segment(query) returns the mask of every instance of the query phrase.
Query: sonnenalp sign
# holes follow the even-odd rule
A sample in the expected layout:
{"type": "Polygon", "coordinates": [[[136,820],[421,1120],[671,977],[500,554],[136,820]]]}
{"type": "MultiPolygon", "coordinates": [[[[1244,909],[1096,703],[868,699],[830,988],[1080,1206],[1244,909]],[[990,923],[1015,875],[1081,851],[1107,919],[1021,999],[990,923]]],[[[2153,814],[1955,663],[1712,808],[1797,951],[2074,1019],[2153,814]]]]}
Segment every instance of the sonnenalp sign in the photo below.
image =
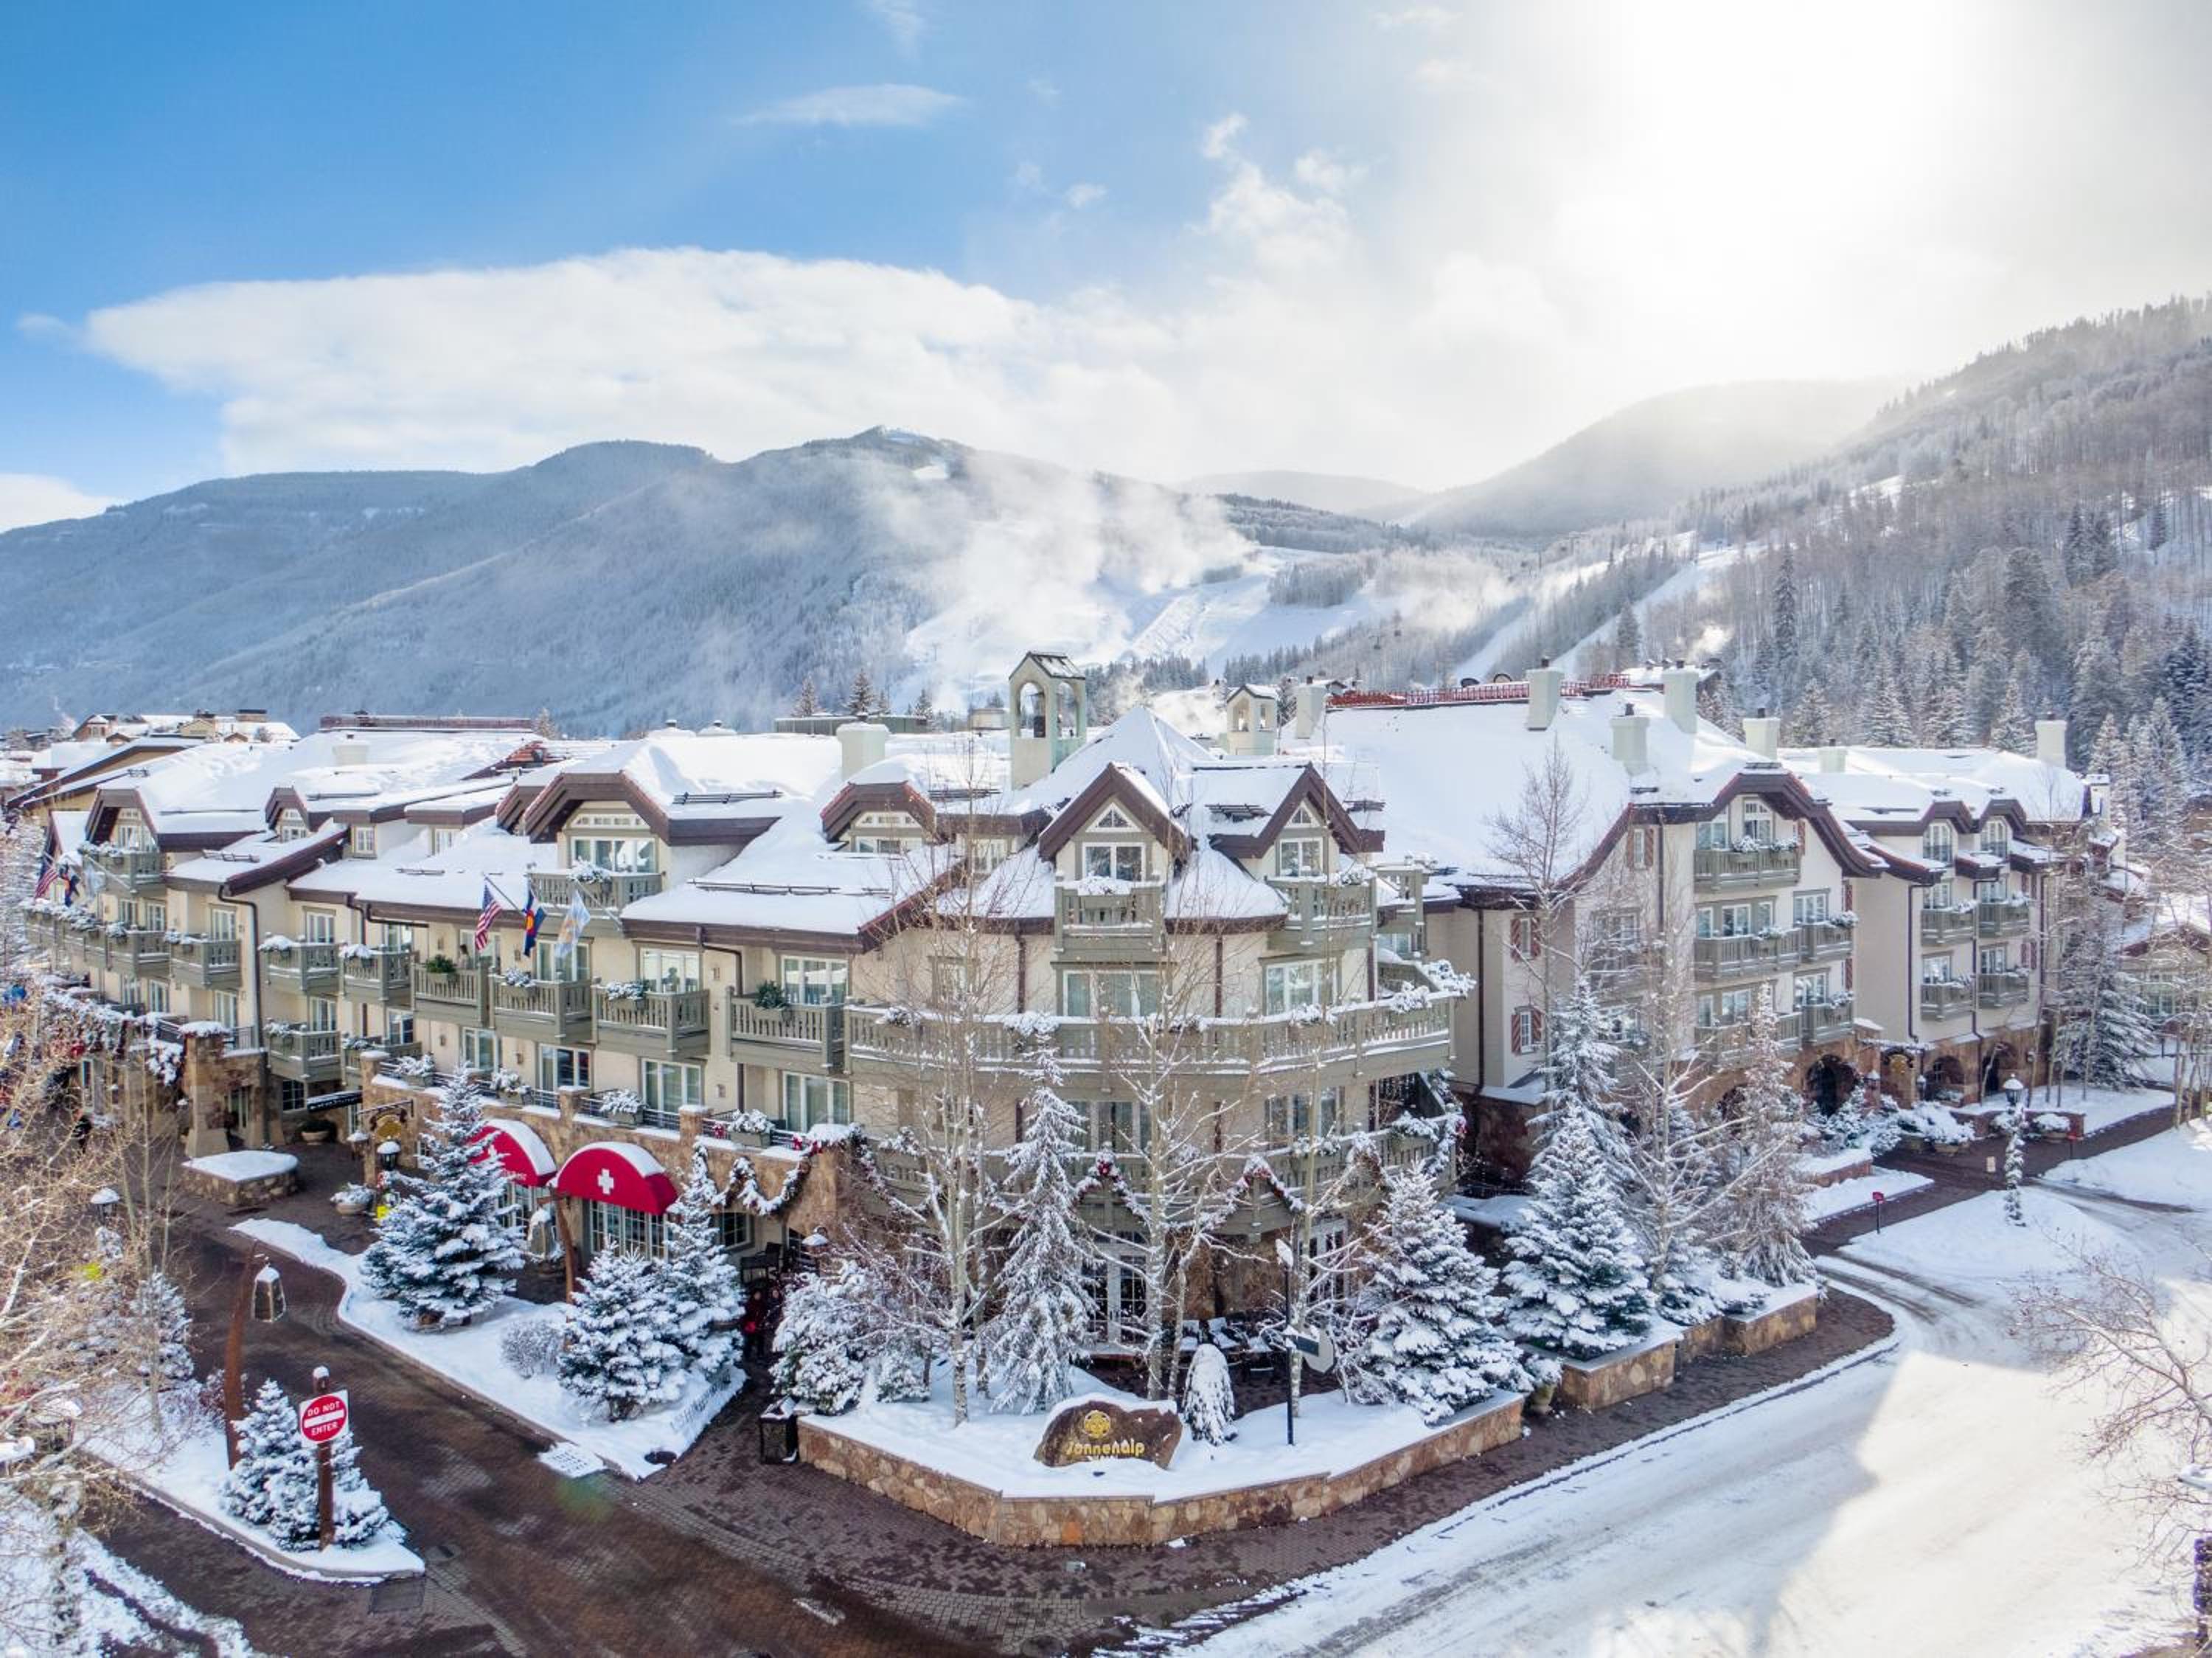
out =
{"type": "Polygon", "coordinates": [[[1169,1466],[1183,1428],[1178,1414],[1165,1407],[1128,1409],[1103,1399],[1078,1401],[1064,1407],[1052,1419],[1035,1454],[1038,1461],[1054,1467],[1110,1460],[1150,1460],[1162,1468],[1169,1466]]]}

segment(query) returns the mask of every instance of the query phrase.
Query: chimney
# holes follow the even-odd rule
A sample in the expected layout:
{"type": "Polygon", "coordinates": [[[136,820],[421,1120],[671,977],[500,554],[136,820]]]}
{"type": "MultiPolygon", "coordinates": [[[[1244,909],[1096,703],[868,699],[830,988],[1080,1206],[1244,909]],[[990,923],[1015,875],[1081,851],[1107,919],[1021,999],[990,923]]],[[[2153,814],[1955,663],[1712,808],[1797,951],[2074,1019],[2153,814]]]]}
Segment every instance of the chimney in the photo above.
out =
{"type": "Polygon", "coordinates": [[[1678,663],[1663,670],[1661,676],[1666,716],[1685,734],[1696,735],[1698,722],[1697,703],[1700,676],[1696,670],[1678,663]]]}
{"type": "Polygon", "coordinates": [[[1614,760],[1632,775],[1649,770],[1648,722],[1641,715],[1632,710],[1614,717],[1612,722],[1612,752],[1614,760]]]}
{"type": "Polygon", "coordinates": [[[335,768],[347,768],[364,766],[369,763],[370,752],[368,745],[354,735],[345,735],[338,738],[331,744],[331,762],[335,768]]]}
{"type": "Polygon", "coordinates": [[[1778,718],[1769,716],[1763,708],[1758,716],[1747,717],[1743,721],[1744,736],[1747,746],[1761,759],[1770,761],[1778,760],[1781,723],[1778,718]]]}
{"type": "Polygon", "coordinates": [[[1846,749],[1840,746],[1826,746],[1817,750],[1819,772],[1826,774],[1840,774],[1845,771],[1846,749]]]}
{"type": "Polygon", "coordinates": [[[1327,701],[1329,688],[1327,681],[1310,675],[1304,682],[1295,688],[1295,735],[1301,740],[1310,740],[1315,736],[1327,701]]]}
{"type": "Polygon", "coordinates": [[[1528,672],[1528,696],[1527,720],[1528,728],[1539,731],[1548,729],[1557,716],[1565,676],[1562,671],[1550,667],[1548,657],[1541,666],[1528,672]]]}
{"type": "Polygon", "coordinates": [[[889,731],[886,726],[871,722],[842,724],[836,730],[841,750],[840,780],[849,781],[859,772],[885,759],[889,731]]]}
{"type": "Polygon", "coordinates": [[[2066,766],[2068,722],[2065,719],[2039,719],[2035,722],[2036,757],[2041,764],[2056,768],[2066,766]]]}

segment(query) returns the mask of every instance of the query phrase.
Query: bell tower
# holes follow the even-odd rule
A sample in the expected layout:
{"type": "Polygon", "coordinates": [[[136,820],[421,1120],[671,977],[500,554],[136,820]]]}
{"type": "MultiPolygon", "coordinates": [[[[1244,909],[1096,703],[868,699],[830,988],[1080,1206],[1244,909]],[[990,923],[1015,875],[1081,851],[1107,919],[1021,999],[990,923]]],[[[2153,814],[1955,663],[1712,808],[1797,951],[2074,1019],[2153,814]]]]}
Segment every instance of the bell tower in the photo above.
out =
{"type": "Polygon", "coordinates": [[[1021,659],[1009,678],[1010,776],[1013,787],[1021,788],[1037,782],[1087,741],[1087,686],[1084,673],[1065,656],[1032,651],[1021,659]]]}

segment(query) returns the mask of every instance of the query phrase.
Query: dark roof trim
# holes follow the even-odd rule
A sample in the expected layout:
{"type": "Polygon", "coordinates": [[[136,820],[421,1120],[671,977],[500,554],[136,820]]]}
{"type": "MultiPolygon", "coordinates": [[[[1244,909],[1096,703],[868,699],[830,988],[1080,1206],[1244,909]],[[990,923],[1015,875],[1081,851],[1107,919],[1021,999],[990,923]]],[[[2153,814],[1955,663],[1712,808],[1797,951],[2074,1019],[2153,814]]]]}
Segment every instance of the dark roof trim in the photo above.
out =
{"type": "Polygon", "coordinates": [[[1096,777],[1058,813],[1037,839],[1036,850],[1048,863],[1109,803],[1121,805],[1170,850],[1170,854],[1179,864],[1188,852],[1189,836],[1159,809],[1151,787],[1137,788],[1140,775],[1116,760],[1104,766],[1096,777]]]}

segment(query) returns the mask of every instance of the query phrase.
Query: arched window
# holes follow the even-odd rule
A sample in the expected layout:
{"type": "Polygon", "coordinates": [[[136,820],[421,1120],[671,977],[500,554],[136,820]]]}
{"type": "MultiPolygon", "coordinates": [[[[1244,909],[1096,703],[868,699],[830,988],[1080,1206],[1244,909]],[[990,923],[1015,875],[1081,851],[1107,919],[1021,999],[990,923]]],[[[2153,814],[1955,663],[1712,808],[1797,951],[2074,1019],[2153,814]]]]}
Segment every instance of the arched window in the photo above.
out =
{"type": "Polygon", "coordinates": [[[1046,736],[1044,692],[1036,684],[1030,683],[1021,686],[1018,692],[1018,728],[1025,735],[1041,737],[1046,736]]]}

